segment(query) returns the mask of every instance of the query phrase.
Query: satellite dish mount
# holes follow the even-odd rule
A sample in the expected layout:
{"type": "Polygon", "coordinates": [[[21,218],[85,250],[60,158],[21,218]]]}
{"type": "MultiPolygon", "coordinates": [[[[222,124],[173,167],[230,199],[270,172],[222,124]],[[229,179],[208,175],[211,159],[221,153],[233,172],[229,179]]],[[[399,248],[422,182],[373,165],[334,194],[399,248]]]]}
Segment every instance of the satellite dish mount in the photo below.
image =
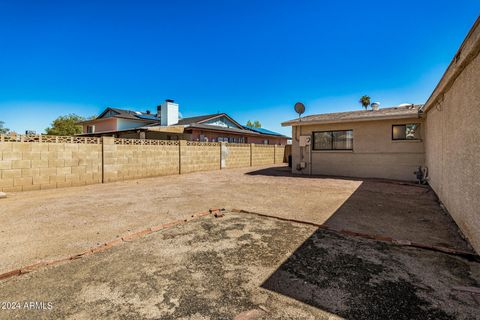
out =
{"type": "Polygon", "coordinates": [[[295,102],[294,109],[297,114],[298,112],[299,118],[301,118],[301,116],[305,111],[305,107],[303,103],[301,102],[297,102],[296,104],[295,102]]]}

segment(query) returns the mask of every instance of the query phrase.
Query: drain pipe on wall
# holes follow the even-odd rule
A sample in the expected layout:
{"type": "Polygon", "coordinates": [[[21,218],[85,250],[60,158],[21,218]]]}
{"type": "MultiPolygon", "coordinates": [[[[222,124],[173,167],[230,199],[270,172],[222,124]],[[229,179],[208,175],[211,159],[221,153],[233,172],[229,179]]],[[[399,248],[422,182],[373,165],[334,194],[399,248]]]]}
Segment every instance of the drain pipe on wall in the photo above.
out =
{"type": "MultiPolygon", "coordinates": [[[[296,126],[292,127],[295,128],[295,134],[294,136],[295,140],[299,146],[300,158],[300,163],[299,163],[297,163],[296,168],[296,170],[303,174],[303,169],[302,169],[300,164],[303,160],[304,158],[303,149],[300,145],[301,127],[302,126],[296,126]]],[[[301,122],[301,119],[300,120],[301,122]]],[[[293,155],[293,152],[292,153],[293,155]]]]}
{"type": "Polygon", "coordinates": [[[309,149],[309,175],[312,175],[312,169],[313,171],[312,165],[313,167],[312,162],[312,139],[308,147],[309,149]]]}

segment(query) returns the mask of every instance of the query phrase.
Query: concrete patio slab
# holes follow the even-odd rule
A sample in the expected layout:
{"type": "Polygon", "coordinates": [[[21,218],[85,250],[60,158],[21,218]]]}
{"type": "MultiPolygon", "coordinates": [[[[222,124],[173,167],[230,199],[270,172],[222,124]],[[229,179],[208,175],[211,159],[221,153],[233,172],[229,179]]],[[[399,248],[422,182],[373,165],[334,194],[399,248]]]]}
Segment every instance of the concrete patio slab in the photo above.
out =
{"type": "Polygon", "coordinates": [[[223,218],[206,217],[154,233],[104,252],[0,282],[0,301],[29,302],[43,302],[46,307],[42,310],[34,310],[22,307],[15,310],[0,310],[0,318],[111,319],[248,319],[335,319],[339,317],[355,319],[474,319],[478,314],[479,304],[471,294],[453,290],[452,287],[477,285],[480,278],[480,264],[446,254],[390,245],[380,242],[341,235],[306,225],[251,215],[227,212],[223,218]]]}

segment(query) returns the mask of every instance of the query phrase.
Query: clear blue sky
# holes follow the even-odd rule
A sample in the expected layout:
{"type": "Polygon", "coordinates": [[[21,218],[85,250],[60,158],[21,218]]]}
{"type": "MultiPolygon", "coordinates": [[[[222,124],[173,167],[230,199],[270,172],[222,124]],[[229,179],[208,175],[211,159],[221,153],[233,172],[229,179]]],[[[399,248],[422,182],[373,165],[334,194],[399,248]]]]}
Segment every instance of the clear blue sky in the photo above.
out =
{"type": "Polygon", "coordinates": [[[57,115],[72,113],[87,116],[97,114],[107,106],[132,108],[138,110],[153,109],[167,97],[178,101],[184,117],[225,111],[239,121],[260,120],[265,128],[289,134],[290,129],[281,127],[280,122],[294,118],[293,103],[303,101],[307,107],[307,114],[359,109],[358,98],[365,93],[386,106],[404,103],[424,103],[480,12],[480,2],[472,0],[358,1],[212,1],[44,1],[0,0],[0,120],[6,121],[6,126],[21,133],[27,128],[42,132],[57,115]]]}

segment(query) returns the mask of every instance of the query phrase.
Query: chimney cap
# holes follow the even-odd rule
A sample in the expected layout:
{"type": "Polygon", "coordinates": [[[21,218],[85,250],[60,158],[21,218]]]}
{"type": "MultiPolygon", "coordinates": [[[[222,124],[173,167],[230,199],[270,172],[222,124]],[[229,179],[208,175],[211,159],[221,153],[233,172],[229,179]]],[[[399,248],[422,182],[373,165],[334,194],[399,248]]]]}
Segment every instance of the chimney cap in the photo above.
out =
{"type": "Polygon", "coordinates": [[[168,102],[173,103],[176,102],[172,99],[166,99],[165,101],[168,102]]]}

